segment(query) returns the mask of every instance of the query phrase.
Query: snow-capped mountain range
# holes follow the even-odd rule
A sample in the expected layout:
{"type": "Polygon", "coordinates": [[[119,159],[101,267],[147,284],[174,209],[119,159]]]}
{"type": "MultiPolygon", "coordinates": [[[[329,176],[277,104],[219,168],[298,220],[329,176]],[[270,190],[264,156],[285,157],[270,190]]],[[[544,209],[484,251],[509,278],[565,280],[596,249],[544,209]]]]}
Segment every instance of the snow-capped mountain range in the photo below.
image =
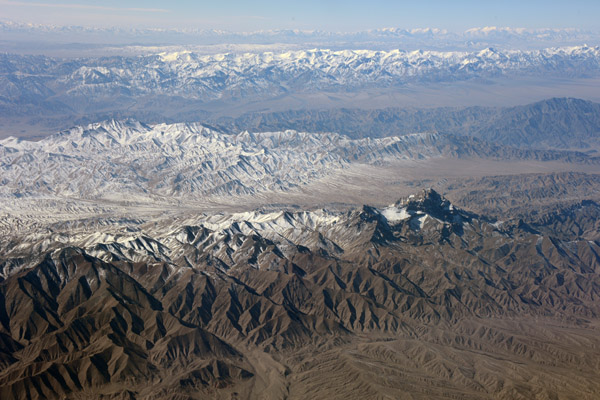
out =
{"type": "Polygon", "coordinates": [[[436,134],[418,134],[378,139],[353,140],[338,134],[313,134],[291,131],[255,134],[244,132],[237,135],[222,134],[198,124],[161,124],[148,126],[135,121],[110,121],[83,127],[77,127],[38,142],[25,141],[12,138],[0,140],[0,194],[6,198],[37,196],[57,196],[81,199],[132,200],[186,199],[191,201],[214,195],[252,195],[269,191],[282,192],[320,179],[354,163],[373,165],[393,160],[422,158],[441,155],[448,140],[436,134]]]}
{"type": "Polygon", "coordinates": [[[321,91],[349,91],[357,89],[395,87],[413,83],[434,83],[496,78],[501,76],[594,77],[600,73],[600,47],[578,46],[531,51],[507,51],[490,48],[475,52],[391,51],[351,50],[337,51],[317,49],[304,51],[206,55],[188,52],[164,53],[148,56],[75,59],[59,59],[40,56],[22,56],[6,54],[0,56],[0,95],[4,104],[37,104],[44,101],[60,101],[68,107],[77,108],[99,101],[98,98],[140,98],[144,96],[175,96],[202,101],[223,100],[295,93],[315,93],[321,91]]]}
{"type": "Polygon", "coordinates": [[[400,163],[420,161],[438,157],[467,158],[523,159],[598,164],[598,159],[576,151],[534,150],[495,145],[477,138],[443,133],[427,132],[377,138],[354,139],[335,133],[309,133],[290,130],[273,132],[226,134],[196,123],[184,123],[147,125],[134,120],[108,121],[72,128],[36,142],[12,137],[0,140],[0,197],[6,205],[26,199],[98,200],[123,203],[206,204],[207,199],[221,199],[233,196],[253,196],[288,192],[316,182],[324,183],[351,168],[384,170],[400,163]]]}
{"type": "MultiPolygon", "coordinates": [[[[96,226],[91,229],[67,223],[54,225],[51,230],[33,230],[22,236],[18,242],[8,245],[0,240],[0,260],[27,254],[39,254],[71,246],[83,248],[91,255],[109,262],[126,259],[136,262],[149,262],[164,261],[182,267],[203,254],[209,254],[224,263],[233,265],[248,258],[257,258],[252,263],[262,269],[277,261],[272,256],[292,258],[301,246],[312,251],[322,251],[343,258],[361,255],[354,249],[363,248],[370,240],[381,243],[412,240],[417,236],[440,240],[444,235],[484,229],[488,234],[498,228],[474,218],[474,214],[454,208],[452,204],[433,190],[425,190],[420,194],[401,199],[396,203],[380,209],[368,206],[343,211],[323,209],[273,212],[259,211],[188,215],[177,218],[154,219],[152,224],[143,220],[119,222],[115,221],[106,226],[96,226]],[[248,248],[247,239],[260,241],[258,248],[248,248]],[[200,254],[195,248],[202,249],[200,254]]],[[[23,267],[10,263],[0,266],[0,278],[5,278],[23,267]]],[[[38,258],[32,257],[32,262],[36,262],[38,258]]]]}

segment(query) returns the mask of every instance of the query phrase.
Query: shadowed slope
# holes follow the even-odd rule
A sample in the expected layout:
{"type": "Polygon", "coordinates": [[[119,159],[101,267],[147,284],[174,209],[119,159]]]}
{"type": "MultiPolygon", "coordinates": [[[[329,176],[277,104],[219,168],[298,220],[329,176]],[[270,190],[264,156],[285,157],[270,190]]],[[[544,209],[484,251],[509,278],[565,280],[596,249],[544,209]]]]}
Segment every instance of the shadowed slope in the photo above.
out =
{"type": "MultiPolygon", "coordinates": [[[[102,243],[52,250],[41,258],[21,259],[21,266],[6,275],[0,286],[1,397],[5,398],[180,398],[225,397],[358,398],[379,396],[417,398],[591,398],[598,390],[598,338],[592,333],[600,312],[600,247],[586,240],[566,242],[519,227],[501,230],[482,217],[456,208],[435,191],[427,190],[381,210],[369,207],[339,213],[315,212],[250,213],[206,218],[203,225],[179,226],[126,242],[102,243]]],[[[5,253],[2,269],[6,274],[14,260],[5,253]]]]}

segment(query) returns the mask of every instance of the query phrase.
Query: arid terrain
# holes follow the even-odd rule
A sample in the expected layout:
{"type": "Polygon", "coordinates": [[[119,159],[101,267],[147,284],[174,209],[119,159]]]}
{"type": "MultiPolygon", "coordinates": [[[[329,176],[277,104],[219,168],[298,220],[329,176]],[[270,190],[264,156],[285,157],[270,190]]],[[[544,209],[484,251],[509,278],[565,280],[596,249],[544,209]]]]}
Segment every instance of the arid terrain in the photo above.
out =
{"type": "MultiPolygon", "coordinates": [[[[222,53],[216,47],[207,54],[161,47],[119,51],[98,45],[108,56],[67,57],[22,53],[0,55],[0,399],[140,400],[239,399],[599,399],[600,391],[600,106],[597,102],[600,48],[571,42],[590,35],[573,31],[498,31],[494,29],[454,35],[441,32],[368,31],[360,35],[392,41],[403,35],[435,41],[440,37],[460,50],[336,49],[302,50],[299,43],[283,43],[244,54],[222,53]],[[491,44],[497,34],[518,41],[538,35],[538,45],[522,49],[477,47],[473,34],[491,44]],[[564,47],[546,47],[562,37],[564,47]]],[[[6,33],[65,35],[71,30],[0,23],[6,33]]],[[[263,31],[244,38],[255,41],[271,34],[263,31]]],[[[62,52],[76,52],[80,45],[63,45],[62,52]]],[[[321,33],[288,32],[292,38],[321,33]]],[[[103,32],[76,28],[83,36],[103,32]]],[[[220,37],[224,32],[192,33],[220,37]]]]}
{"type": "MultiPolygon", "coordinates": [[[[186,220],[157,220],[152,223],[120,221],[90,230],[84,226],[56,227],[30,242],[3,246],[0,292],[2,353],[1,398],[137,398],[141,399],[262,398],[385,398],[595,399],[600,391],[600,338],[598,334],[600,246],[590,239],[563,228],[561,236],[539,232],[542,228],[553,231],[552,216],[537,217],[540,227],[517,220],[495,223],[491,219],[458,208],[432,190],[425,190],[385,208],[362,207],[345,211],[288,211],[188,216],[186,220]]],[[[573,211],[577,226],[587,226],[583,216],[573,211]]],[[[599,210],[595,204],[585,204],[588,209],[599,210]]]]}

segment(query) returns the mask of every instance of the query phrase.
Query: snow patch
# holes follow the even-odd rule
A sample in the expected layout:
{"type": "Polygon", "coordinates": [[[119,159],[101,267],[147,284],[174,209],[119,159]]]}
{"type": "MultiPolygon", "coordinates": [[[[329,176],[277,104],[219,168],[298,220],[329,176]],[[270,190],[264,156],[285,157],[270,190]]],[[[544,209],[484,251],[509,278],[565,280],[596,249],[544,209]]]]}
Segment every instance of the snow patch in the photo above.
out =
{"type": "Polygon", "coordinates": [[[392,222],[396,222],[405,220],[410,218],[411,214],[403,207],[400,208],[393,206],[385,208],[380,213],[385,217],[387,221],[392,222]]]}

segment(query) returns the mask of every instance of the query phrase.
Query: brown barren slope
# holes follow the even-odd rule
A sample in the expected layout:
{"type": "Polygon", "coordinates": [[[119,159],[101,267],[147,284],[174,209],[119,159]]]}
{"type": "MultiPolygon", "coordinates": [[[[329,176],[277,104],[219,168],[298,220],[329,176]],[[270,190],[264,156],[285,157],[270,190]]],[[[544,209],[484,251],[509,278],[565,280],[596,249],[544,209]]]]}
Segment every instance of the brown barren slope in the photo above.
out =
{"type": "Polygon", "coordinates": [[[564,240],[537,232],[528,225],[493,225],[484,218],[456,208],[434,191],[429,190],[395,205],[400,218],[367,206],[339,214],[335,223],[308,224],[306,213],[283,213],[276,222],[277,234],[245,222],[234,222],[217,230],[201,226],[183,226],[165,236],[152,239],[143,235],[127,244],[106,243],[88,247],[57,247],[37,256],[18,256],[5,249],[0,268],[6,277],[0,284],[0,398],[22,399],[61,398],[88,399],[320,398],[325,399],[597,399],[600,394],[600,336],[598,330],[600,307],[600,245],[588,240],[564,240]]]}

